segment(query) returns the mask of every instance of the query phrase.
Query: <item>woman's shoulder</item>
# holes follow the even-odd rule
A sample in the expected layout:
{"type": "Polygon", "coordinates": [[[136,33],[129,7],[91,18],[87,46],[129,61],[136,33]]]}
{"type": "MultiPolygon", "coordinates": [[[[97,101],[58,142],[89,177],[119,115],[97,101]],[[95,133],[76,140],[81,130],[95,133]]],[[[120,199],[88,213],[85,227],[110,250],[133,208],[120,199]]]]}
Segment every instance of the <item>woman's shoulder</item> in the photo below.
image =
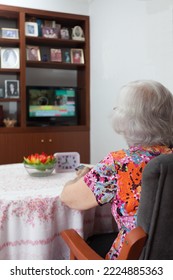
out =
{"type": "Polygon", "coordinates": [[[130,163],[132,164],[139,165],[142,163],[146,163],[152,159],[153,157],[157,156],[162,153],[168,153],[167,149],[168,150],[170,151],[171,150],[166,147],[162,146],[153,146],[149,147],[143,146],[132,146],[130,147],[125,149],[121,149],[116,151],[113,151],[109,152],[102,162],[108,164],[106,165],[112,164],[117,165],[115,164],[121,165],[125,165],[130,163]]]}
{"type": "Polygon", "coordinates": [[[126,149],[122,149],[117,151],[110,152],[110,156],[112,156],[112,157],[115,162],[117,162],[119,161],[124,163],[133,162],[136,164],[141,163],[139,162],[150,160],[148,159],[152,156],[151,155],[148,149],[143,148],[145,147],[139,146],[134,146],[126,149]]]}
{"type": "Polygon", "coordinates": [[[146,150],[139,146],[131,146],[131,147],[124,149],[122,149],[115,151],[110,152],[109,155],[113,155],[111,156],[121,158],[125,157],[129,156],[129,157],[135,154],[143,154],[147,152],[146,150]]]}

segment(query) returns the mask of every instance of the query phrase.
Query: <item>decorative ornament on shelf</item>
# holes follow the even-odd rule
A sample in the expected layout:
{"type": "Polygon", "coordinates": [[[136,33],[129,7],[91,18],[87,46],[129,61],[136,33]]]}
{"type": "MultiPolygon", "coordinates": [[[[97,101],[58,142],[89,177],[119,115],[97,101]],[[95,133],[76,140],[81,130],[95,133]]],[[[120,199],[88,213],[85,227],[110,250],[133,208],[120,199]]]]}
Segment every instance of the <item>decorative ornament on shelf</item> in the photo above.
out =
{"type": "Polygon", "coordinates": [[[24,166],[29,174],[29,175],[37,177],[44,177],[50,175],[53,171],[55,167],[56,163],[56,159],[54,155],[47,155],[47,154],[43,152],[40,154],[37,153],[29,155],[28,157],[24,157],[24,166]]]}
{"type": "Polygon", "coordinates": [[[79,26],[74,26],[76,27],[72,28],[72,40],[86,41],[85,40],[84,33],[82,28],[79,26]]]}
{"type": "Polygon", "coordinates": [[[3,120],[3,124],[4,123],[6,127],[14,127],[17,121],[14,119],[7,118],[3,120]]]}

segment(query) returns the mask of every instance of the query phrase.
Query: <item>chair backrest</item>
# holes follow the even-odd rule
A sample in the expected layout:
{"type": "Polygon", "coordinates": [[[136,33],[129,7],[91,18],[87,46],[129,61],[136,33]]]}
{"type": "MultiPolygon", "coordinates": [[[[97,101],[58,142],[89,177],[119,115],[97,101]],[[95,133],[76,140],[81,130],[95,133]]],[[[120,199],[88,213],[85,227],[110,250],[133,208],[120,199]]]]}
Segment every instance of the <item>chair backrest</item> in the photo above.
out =
{"type": "Polygon", "coordinates": [[[148,235],[147,241],[140,258],[143,259],[153,259],[157,260],[164,259],[173,259],[173,153],[168,155],[160,155],[149,162],[146,166],[143,172],[142,183],[142,188],[140,204],[138,211],[138,218],[137,222],[139,226],[141,226],[148,235]]]}

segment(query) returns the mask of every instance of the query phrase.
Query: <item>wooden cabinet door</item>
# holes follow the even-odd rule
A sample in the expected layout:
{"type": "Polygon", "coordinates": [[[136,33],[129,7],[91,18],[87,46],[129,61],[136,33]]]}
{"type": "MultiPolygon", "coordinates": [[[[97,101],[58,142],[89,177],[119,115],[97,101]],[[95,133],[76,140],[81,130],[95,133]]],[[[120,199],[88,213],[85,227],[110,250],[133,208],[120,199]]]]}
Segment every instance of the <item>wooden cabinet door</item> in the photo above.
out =
{"type": "Polygon", "coordinates": [[[69,131],[71,132],[52,133],[48,133],[48,134],[45,139],[45,151],[49,153],[62,152],[79,152],[81,160],[81,162],[85,163],[89,163],[90,162],[89,147],[89,132],[87,131],[69,131]]]}
{"type": "Polygon", "coordinates": [[[24,139],[23,134],[17,133],[19,134],[4,133],[0,135],[0,164],[5,164],[14,163],[23,162],[23,156],[27,155],[25,154],[26,150],[25,148],[27,144],[24,141],[24,139]]]}
{"type": "Polygon", "coordinates": [[[39,153],[44,152],[49,154],[53,154],[57,152],[68,152],[68,151],[72,152],[74,151],[79,152],[81,158],[81,162],[85,163],[89,163],[89,131],[76,131],[64,132],[60,132],[50,133],[19,133],[11,134],[5,133],[0,136],[0,164],[23,162],[23,157],[29,155],[33,153],[39,153]]]}

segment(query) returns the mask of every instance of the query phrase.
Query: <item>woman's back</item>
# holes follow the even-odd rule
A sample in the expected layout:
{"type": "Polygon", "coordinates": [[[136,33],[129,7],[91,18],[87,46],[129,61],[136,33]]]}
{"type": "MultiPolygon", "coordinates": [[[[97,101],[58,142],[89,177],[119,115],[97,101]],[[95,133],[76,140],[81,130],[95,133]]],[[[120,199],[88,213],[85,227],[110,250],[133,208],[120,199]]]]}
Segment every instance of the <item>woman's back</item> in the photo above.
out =
{"type": "Polygon", "coordinates": [[[96,197],[97,201],[100,205],[110,202],[112,206],[112,214],[118,226],[119,231],[118,235],[107,257],[111,259],[116,259],[118,255],[126,233],[136,227],[136,217],[140,198],[141,186],[142,172],[147,163],[153,158],[161,154],[165,154],[172,153],[172,149],[165,146],[160,146],[144,147],[136,146],[128,149],[110,153],[88,173],[84,177],[85,182],[94,193],[96,197]]]}

